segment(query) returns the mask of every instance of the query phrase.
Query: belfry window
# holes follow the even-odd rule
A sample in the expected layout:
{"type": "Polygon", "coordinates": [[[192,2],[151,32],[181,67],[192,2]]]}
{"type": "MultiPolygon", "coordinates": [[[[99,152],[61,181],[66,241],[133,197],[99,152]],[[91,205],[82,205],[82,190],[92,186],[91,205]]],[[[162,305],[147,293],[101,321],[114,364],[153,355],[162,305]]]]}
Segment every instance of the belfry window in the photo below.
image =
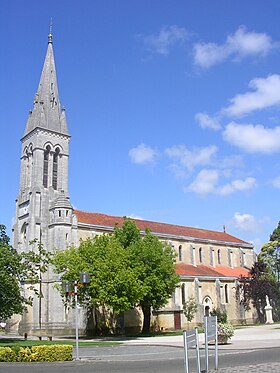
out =
{"type": "Polygon", "coordinates": [[[50,148],[49,144],[46,148],[46,150],[44,152],[44,156],[43,173],[43,185],[46,189],[48,186],[48,172],[49,160],[50,148]]]}
{"type": "Polygon", "coordinates": [[[56,148],[55,152],[53,156],[53,174],[52,185],[55,190],[57,190],[57,185],[58,169],[58,162],[59,152],[59,148],[56,148]]]}

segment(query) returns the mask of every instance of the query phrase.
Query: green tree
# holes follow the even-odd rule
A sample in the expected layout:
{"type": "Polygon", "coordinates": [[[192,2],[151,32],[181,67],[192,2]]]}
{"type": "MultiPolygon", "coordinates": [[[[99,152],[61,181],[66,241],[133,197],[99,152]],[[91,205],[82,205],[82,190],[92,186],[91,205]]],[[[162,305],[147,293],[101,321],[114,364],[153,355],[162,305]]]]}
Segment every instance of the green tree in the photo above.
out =
{"type": "Polygon", "coordinates": [[[46,271],[49,263],[50,254],[45,251],[41,245],[34,241],[32,245],[33,249],[25,253],[19,253],[9,245],[9,238],[6,233],[6,228],[4,225],[0,225],[0,319],[6,319],[10,317],[15,313],[20,314],[24,311],[25,307],[32,304],[32,297],[27,298],[23,296],[21,290],[22,290],[21,283],[28,281],[29,285],[29,289],[33,289],[35,293],[39,295],[35,286],[33,285],[40,282],[40,273],[46,271]]]}
{"type": "Polygon", "coordinates": [[[140,232],[135,223],[127,218],[121,228],[115,227],[115,235],[126,248],[129,253],[130,261],[130,266],[133,268],[138,287],[140,291],[140,296],[137,303],[141,307],[143,314],[143,322],[142,333],[146,333],[150,331],[151,313],[152,309],[156,310],[165,305],[173,293],[179,281],[179,277],[176,273],[175,268],[175,264],[176,256],[172,248],[166,243],[161,241],[147,230],[143,238],[141,237],[140,232]]]}
{"type": "Polygon", "coordinates": [[[4,320],[10,317],[15,313],[22,313],[25,304],[29,302],[21,294],[21,290],[20,285],[18,280],[20,275],[21,265],[20,266],[21,260],[20,256],[9,244],[9,238],[6,234],[6,229],[4,225],[0,225],[0,319],[4,320]]]}
{"type": "Polygon", "coordinates": [[[280,282],[280,220],[277,227],[275,228],[270,236],[270,241],[262,246],[260,254],[258,256],[258,261],[266,264],[268,270],[270,270],[272,274],[274,274],[277,281],[280,282]]]}
{"type": "Polygon", "coordinates": [[[270,241],[280,241],[280,222],[279,220],[278,225],[274,230],[272,234],[270,236],[270,241]]]}
{"type": "Polygon", "coordinates": [[[280,292],[279,283],[275,280],[275,276],[265,262],[256,262],[250,271],[250,277],[241,277],[239,280],[239,284],[236,293],[239,301],[246,309],[250,309],[251,304],[254,306],[257,312],[259,321],[261,322],[265,322],[265,316],[266,296],[268,296],[271,304],[273,308],[274,316],[274,321],[279,320],[280,312],[280,292]]]}
{"type": "MultiPolygon", "coordinates": [[[[79,287],[79,301],[87,305],[88,309],[109,308],[113,311],[112,318],[120,313],[133,308],[137,299],[138,299],[140,290],[137,286],[137,280],[130,265],[128,252],[113,235],[104,234],[91,239],[87,239],[80,242],[79,248],[72,248],[55,254],[53,261],[55,267],[55,271],[62,274],[62,280],[67,280],[71,282],[79,279],[79,274],[85,271],[89,273],[91,281],[86,287],[79,287]]],[[[95,312],[95,325],[97,328],[97,316],[95,312]]]]}
{"type": "Polygon", "coordinates": [[[258,261],[266,264],[267,268],[267,270],[271,272],[275,277],[276,281],[280,282],[280,239],[278,240],[270,241],[262,246],[261,251],[258,256],[258,261]]]}
{"type": "Polygon", "coordinates": [[[197,304],[194,298],[195,297],[189,297],[187,301],[183,304],[183,312],[188,322],[191,322],[194,318],[198,308],[197,304]]]}

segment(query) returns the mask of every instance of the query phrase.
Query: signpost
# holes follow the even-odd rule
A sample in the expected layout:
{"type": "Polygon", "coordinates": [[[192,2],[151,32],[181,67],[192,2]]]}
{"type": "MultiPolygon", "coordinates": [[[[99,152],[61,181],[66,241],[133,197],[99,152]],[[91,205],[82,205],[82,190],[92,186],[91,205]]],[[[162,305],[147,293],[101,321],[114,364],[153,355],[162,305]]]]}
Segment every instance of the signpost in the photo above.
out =
{"type": "Polygon", "coordinates": [[[199,350],[198,331],[197,328],[194,329],[190,331],[185,331],[183,332],[184,346],[184,357],[185,373],[189,373],[188,360],[188,349],[191,348],[196,348],[196,352],[197,372],[200,373],[200,357],[199,350]]]}
{"type": "Polygon", "coordinates": [[[214,341],[215,345],[215,370],[219,369],[218,368],[218,337],[217,320],[217,316],[205,316],[204,318],[204,322],[205,342],[205,372],[208,373],[209,365],[209,347],[208,345],[210,341],[214,341]]]}

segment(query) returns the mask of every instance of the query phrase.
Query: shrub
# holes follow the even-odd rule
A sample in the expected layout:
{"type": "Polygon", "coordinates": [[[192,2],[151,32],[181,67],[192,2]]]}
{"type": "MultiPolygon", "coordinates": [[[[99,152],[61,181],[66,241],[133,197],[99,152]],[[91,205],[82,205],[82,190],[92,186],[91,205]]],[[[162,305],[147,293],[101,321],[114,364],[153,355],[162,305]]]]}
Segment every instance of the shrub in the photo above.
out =
{"type": "Polygon", "coordinates": [[[12,362],[17,361],[17,355],[15,351],[12,348],[8,347],[0,347],[0,362],[12,362]]]}
{"type": "Polygon", "coordinates": [[[0,362],[31,362],[35,361],[40,362],[49,361],[47,362],[58,361],[72,361],[72,345],[41,345],[43,346],[23,347],[0,347],[0,362]]]}
{"type": "Polygon", "coordinates": [[[217,322],[220,323],[227,323],[227,315],[226,311],[222,311],[218,308],[212,308],[214,309],[210,312],[211,316],[217,316],[217,322]]]}
{"type": "Polygon", "coordinates": [[[68,345],[50,345],[46,346],[45,345],[41,346],[33,346],[31,349],[32,357],[32,361],[36,361],[40,362],[45,361],[68,361],[72,360],[72,346],[68,345]]]}
{"type": "Polygon", "coordinates": [[[228,339],[232,337],[234,334],[234,329],[232,325],[228,322],[224,323],[218,323],[218,335],[226,336],[228,339]]]}

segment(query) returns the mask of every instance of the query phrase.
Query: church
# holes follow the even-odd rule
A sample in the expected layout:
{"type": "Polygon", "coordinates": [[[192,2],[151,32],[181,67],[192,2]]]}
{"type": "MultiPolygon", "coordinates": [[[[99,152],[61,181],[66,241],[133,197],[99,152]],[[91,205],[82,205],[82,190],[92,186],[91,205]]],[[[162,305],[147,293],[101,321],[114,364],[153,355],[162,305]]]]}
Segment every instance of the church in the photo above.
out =
{"type": "MultiPolygon", "coordinates": [[[[32,249],[30,242],[36,238],[48,251],[65,250],[70,246],[77,246],[80,240],[100,234],[113,232],[115,224],[122,224],[124,218],[99,213],[76,210],[72,208],[68,188],[68,166],[70,137],[67,126],[65,108],[60,104],[53,48],[52,33],[48,37],[48,47],[37,91],[34,96],[33,109],[29,113],[22,140],[19,193],[16,199],[16,209],[12,243],[14,248],[21,252],[32,249]]],[[[229,320],[234,323],[245,323],[254,321],[254,312],[245,310],[239,301],[236,290],[239,276],[247,274],[255,260],[253,245],[229,234],[225,230],[220,232],[156,222],[133,219],[143,234],[147,227],[152,233],[172,246],[177,254],[176,270],[180,277],[180,283],[172,297],[164,308],[153,312],[152,323],[154,328],[161,330],[171,330],[184,328],[188,324],[183,312],[183,304],[192,296],[195,300],[198,307],[193,323],[198,324],[203,322],[203,316],[209,314],[213,308],[218,308],[227,312],[229,320]]],[[[40,283],[36,285],[41,296],[34,297],[33,306],[14,322],[14,326],[22,334],[26,333],[41,336],[65,335],[74,334],[75,323],[74,314],[70,308],[66,306],[57,288],[61,278],[50,269],[46,273],[42,273],[40,283]]],[[[136,309],[124,314],[123,325],[125,330],[138,331],[141,326],[141,316],[136,309]]],[[[87,332],[87,319],[84,309],[79,308],[79,327],[81,335],[87,332]]]]}

